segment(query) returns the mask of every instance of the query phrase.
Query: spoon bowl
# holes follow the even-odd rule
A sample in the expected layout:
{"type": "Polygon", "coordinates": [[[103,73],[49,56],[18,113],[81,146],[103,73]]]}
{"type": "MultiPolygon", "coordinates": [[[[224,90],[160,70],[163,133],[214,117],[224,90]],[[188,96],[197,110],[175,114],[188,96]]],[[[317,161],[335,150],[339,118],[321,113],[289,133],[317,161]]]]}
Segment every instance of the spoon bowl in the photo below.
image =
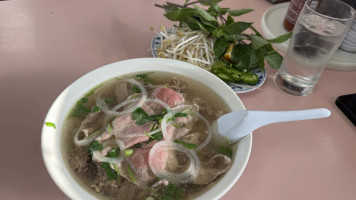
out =
{"type": "Polygon", "coordinates": [[[222,142],[228,141],[229,145],[235,143],[253,131],[265,125],[275,123],[293,121],[315,119],[330,117],[331,111],[325,108],[318,108],[316,109],[301,110],[291,111],[261,111],[247,110],[235,111],[224,115],[215,120],[212,125],[214,130],[214,137],[222,142]]]}

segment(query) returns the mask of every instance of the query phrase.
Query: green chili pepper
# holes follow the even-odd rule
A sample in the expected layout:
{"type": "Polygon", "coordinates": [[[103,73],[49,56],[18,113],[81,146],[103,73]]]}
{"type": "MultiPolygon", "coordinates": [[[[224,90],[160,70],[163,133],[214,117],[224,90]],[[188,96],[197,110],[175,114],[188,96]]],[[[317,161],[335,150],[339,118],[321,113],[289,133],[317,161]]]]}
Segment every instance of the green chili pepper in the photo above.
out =
{"type": "Polygon", "coordinates": [[[259,80],[259,78],[256,74],[249,72],[242,72],[233,68],[229,67],[224,63],[220,61],[218,61],[212,65],[212,72],[221,79],[226,82],[240,82],[253,85],[253,84],[257,84],[259,80]]]}

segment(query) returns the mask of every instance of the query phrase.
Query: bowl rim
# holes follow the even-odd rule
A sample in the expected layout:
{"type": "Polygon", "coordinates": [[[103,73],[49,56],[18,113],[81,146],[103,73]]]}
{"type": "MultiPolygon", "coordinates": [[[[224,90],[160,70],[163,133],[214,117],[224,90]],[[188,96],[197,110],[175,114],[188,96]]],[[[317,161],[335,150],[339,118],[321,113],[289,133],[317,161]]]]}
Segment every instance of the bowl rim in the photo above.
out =
{"type": "MultiPolygon", "coordinates": [[[[159,58],[135,58],[112,63],[96,69],[84,75],[72,83],[65,89],[60,94],[51,106],[45,118],[42,129],[41,140],[41,145],[42,155],[46,168],[55,184],[71,199],[97,199],[92,194],[78,184],[72,176],[65,165],[61,151],[60,139],[61,127],[67,115],[74,104],[79,99],[94,87],[112,78],[128,74],[139,73],[144,71],[162,71],[175,73],[192,78],[212,89],[218,88],[215,92],[229,105],[231,110],[246,110],[240,99],[230,87],[210,72],[185,62],[175,60],[159,58]],[[46,126],[44,122],[52,122],[56,124],[56,129],[46,126]],[[142,67],[150,68],[146,70],[142,67]]],[[[248,162],[252,147],[252,134],[250,134],[234,145],[234,151],[232,163],[230,170],[208,191],[196,198],[197,200],[210,199],[218,199],[226,193],[237,182],[244,170],[248,162]]]]}

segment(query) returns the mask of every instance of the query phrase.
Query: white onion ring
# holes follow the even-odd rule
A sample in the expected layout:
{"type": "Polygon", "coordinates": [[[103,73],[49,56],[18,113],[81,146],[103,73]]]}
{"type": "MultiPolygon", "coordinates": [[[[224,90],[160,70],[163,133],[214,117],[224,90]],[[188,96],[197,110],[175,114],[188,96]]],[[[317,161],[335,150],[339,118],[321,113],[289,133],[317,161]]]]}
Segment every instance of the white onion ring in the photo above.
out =
{"type": "MultiPolygon", "coordinates": [[[[114,158],[107,157],[102,155],[100,151],[94,151],[93,154],[93,159],[99,162],[107,162],[111,164],[115,164],[119,163],[123,160],[124,154],[124,150],[125,148],[123,143],[122,142],[122,141],[115,140],[115,142],[118,146],[120,151],[120,155],[119,153],[118,157],[114,158]]],[[[110,141],[110,145],[112,144],[110,141]]],[[[103,143],[102,143],[103,145],[105,144],[103,143]]],[[[109,146],[109,143],[108,144],[109,146]]]]}
{"type": "Polygon", "coordinates": [[[195,150],[196,151],[198,151],[205,147],[211,140],[212,138],[212,129],[211,125],[210,125],[208,120],[199,113],[194,113],[194,115],[197,115],[205,124],[207,128],[207,137],[203,143],[198,146],[195,150]]]}
{"type": "Polygon", "coordinates": [[[139,101],[137,99],[129,100],[124,101],[117,105],[112,109],[110,111],[107,106],[103,99],[99,98],[101,95],[96,99],[96,103],[101,109],[104,113],[112,115],[117,116],[129,113],[133,111],[143,104],[142,103],[146,100],[147,96],[147,92],[143,85],[139,82],[134,79],[126,79],[128,80],[123,80],[123,82],[129,82],[139,87],[141,91],[142,95],[139,101]],[[116,110],[127,104],[136,101],[138,101],[138,103],[134,106],[126,110],[120,112],[114,111],[116,110]]]}
{"type": "MultiPolygon", "coordinates": [[[[163,137],[166,138],[168,137],[167,128],[167,120],[174,116],[175,114],[180,112],[190,106],[188,105],[183,105],[175,107],[171,112],[170,112],[165,115],[161,122],[161,126],[163,137]]],[[[203,121],[207,128],[207,137],[203,143],[198,146],[195,150],[196,151],[198,151],[205,147],[211,140],[212,136],[212,128],[207,119],[200,114],[198,113],[192,112],[191,114],[195,115],[203,121]]]]}
{"type": "Polygon", "coordinates": [[[163,117],[163,118],[161,122],[161,126],[162,132],[164,138],[168,138],[167,127],[168,123],[167,125],[168,118],[169,119],[175,115],[175,114],[179,112],[178,110],[173,110],[169,112],[163,117]]]}
{"type": "Polygon", "coordinates": [[[190,182],[196,178],[199,172],[200,168],[200,161],[198,157],[195,152],[189,149],[185,148],[181,145],[173,142],[163,141],[161,141],[154,144],[149,153],[148,163],[149,163],[150,168],[155,175],[156,176],[160,178],[165,179],[176,184],[185,183],[186,183],[190,182]],[[175,150],[180,151],[184,153],[188,156],[190,160],[190,164],[189,168],[182,173],[177,174],[169,172],[164,169],[159,169],[155,164],[154,160],[156,151],[162,146],[167,148],[167,152],[169,150],[175,150]]]}
{"type": "MultiPolygon", "coordinates": [[[[82,130],[78,130],[75,134],[73,139],[75,144],[78,146],[83,146],[88,145],[97,138],[96,137],[95,135],[90,135],[81,140],[78,139],[78,136],[81,131],[82,130]]],[[[99,135],[100,132],[96,133],[94,132],[93,134],[99,135]]]]}
{"type": "Polygon", "coordinates": [[[126,138],[139,137],[151,135],[156,133],[162,130],[160,129],[156,129],[148,133],[132,133],[122,136],[119,135],[118,138],[126,138]]]}
{"type": "Polygon", "coordinates": [[[120,151],[120,155],[118,157],[114,158],[107,157],[102,155],[100,151],[94,151],[93,154],[93,159],[99,162],[106,162],[115,164],[120,162],[122,161],[121,150],[120,151]]]}

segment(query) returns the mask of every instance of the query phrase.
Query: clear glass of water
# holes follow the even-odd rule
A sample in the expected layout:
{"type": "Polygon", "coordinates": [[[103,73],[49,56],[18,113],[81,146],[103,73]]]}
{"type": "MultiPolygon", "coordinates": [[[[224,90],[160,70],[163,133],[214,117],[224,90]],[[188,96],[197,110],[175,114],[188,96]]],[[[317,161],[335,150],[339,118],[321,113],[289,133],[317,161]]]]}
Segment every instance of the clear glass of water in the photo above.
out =
{"type": "Polygon", "coordinates": [[[308,0],[305,4],[300,14],[293,30],[293,34],[290,40],[287,52],[283,60],[281,67],[276,74],[275,81],[279,88],[288,93],[299,96],[306,96],[312,92],[327,63],[339,47],[355,17],[355,10],[350,6],[342,1],[334,0],[308,0]]]}

